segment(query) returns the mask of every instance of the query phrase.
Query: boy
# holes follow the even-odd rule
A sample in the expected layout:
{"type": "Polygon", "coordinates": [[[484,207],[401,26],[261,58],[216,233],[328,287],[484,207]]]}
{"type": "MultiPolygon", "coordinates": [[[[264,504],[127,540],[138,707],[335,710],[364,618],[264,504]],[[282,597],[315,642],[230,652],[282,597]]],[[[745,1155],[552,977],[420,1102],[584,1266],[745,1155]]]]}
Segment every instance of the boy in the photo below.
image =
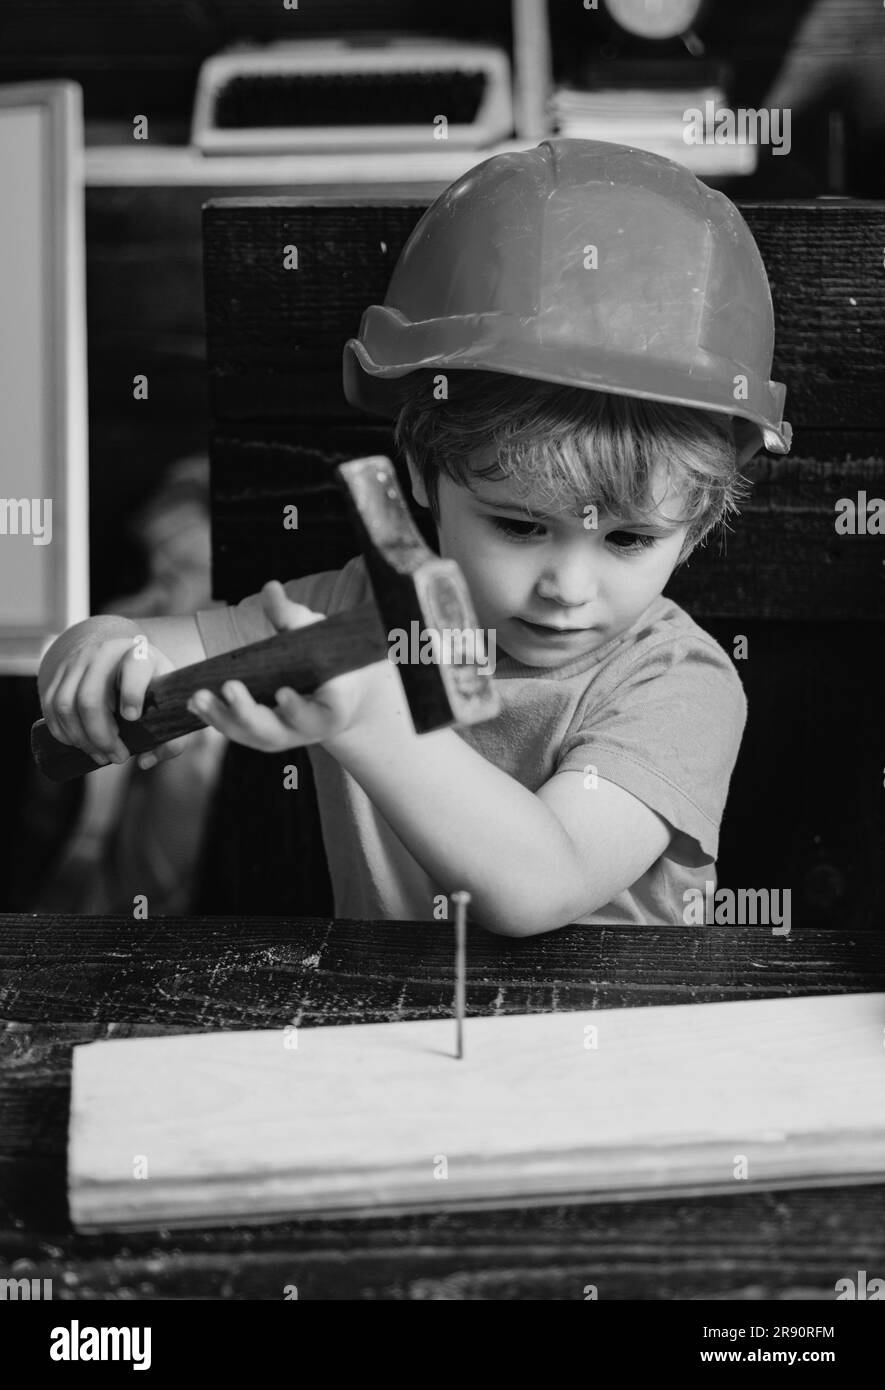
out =
{"type": "MultiPolygon", "coordinates": [[[[351,403],[393,417],[417,504],[432,508],[442,555],[456,558],[464,571],[481,627],[495,640],[502,714],[485,724],[415,736],[395,666],[385,661],[328,682],[309,699],[281,689],[274,709],[256,704],[240,682],[228,682],[220,699],[202,691],[191,707],[229,738],[266,751],[309,745],[338,916],[431,920],[453,889],[470,891],[472,917],[494,932],[527,936],[571,923],[680,922],[686,891],[714,879],[719,825],[747,714],[742,687],[727,653],[662,592],[674,568],[734,509],[745,485],[737,470],[762,444],[786,453],[791,431],[782,421],[783,386],[769,381],[774,326],[767,278],[752,237],[733,205],[670,160],[603,142],[550,140],[533,150],[493,157],[461,178],[426,211],[399,258],[384,306],[371,306],[345,352],[345,391],[351,403]]],[[[51,732],[102,759],[127,757],[110,718],[116,699],[137,718],[148,681],[164,671],[354,606],[372,596],[361,556],[341,569],[266,587],[234,607],[133,624],[95,617],[65,633],[45,656],[38,681],[51,732]],[[132,650],[136,631],[151,643],[146,660],[132,650]]]]}

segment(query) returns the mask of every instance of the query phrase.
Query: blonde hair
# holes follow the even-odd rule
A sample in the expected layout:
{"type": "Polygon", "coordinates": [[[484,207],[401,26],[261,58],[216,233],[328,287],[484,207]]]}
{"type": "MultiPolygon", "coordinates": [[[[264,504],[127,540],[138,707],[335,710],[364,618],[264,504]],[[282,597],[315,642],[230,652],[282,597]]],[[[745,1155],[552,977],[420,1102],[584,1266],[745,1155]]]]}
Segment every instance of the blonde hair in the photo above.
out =
{"type": "Polygon", "coordinates": [[[435,375],[429,371],[416,372],[409,380],[409,393],[397,416],[395,444],[422,476],[435,522],[439,520],[438,481],[441,473],[464,486],[471,477],[513,478],[520,500],[536,494],[538,510],[554,512],[591,503],[629,526],[653,520],[663,497],[654,498],[650,491],[659,466],[684,503],[680,521],[689,524],[678,563],[682,563],[716,526],[737,511],[749,492],[749,483],[738,471],[731,417],[690,408],[492,372],[459,370],[447,374],[448,399],[434,398],[435,375]],[[482,469],[470,465],[470,455],[491,446],[497,451],[495,459],[482,469]]]}

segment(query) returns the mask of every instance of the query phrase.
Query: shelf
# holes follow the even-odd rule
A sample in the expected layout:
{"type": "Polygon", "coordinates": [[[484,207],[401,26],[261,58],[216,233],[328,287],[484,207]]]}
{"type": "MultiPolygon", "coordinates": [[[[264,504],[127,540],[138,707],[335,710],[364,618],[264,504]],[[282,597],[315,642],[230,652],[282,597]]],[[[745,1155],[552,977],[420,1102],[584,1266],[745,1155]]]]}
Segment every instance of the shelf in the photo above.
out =
{"type": "MultiPolygon", "coordinates": [[[[138,148],[120,145],[88,146],[84,153],[86,186],[108,186],[294,186],[361,185],[438,185],[440,190],[475,165],[496,154],[535,147],[537,140],[525,141],[510,141],[480,150],[397,151],[208,157],[188,146],[152,145],[148,142],[138,148]]],[[[699,178],[744,176],[755,172],[758,151],[753,146],[686,146],[674,141],[649,140],[643,147],[686,164],[699,178]]],[[[631,142],[626,133],[623,143],[631,142]]]]}

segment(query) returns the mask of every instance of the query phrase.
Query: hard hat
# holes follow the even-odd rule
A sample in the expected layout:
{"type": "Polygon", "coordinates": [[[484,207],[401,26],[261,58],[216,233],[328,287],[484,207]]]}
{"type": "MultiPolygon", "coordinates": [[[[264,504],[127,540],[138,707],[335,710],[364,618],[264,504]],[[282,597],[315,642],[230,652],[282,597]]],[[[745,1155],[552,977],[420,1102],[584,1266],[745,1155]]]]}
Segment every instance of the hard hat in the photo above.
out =
{"type": "Polygon", "coordinates": [[[792,430],[782,419],[785,385],[770,380],[774,338],[773,308],[764,263],[746,222],[727,196],[702,184],[685,166],[645,151],[608,142],[549,138],[533,149],[494,155],[462,175],[427,208],[401,252],[383,305],[371,305],[363,315],[359,332],[344,348],[344,389],[348,402],[371,413],[394,417],[404,398],[408,375],[418,370],[484,370],[704,409],[733,417],[739,464],[763,446],[778,453],[789,452],[792,430]]]}

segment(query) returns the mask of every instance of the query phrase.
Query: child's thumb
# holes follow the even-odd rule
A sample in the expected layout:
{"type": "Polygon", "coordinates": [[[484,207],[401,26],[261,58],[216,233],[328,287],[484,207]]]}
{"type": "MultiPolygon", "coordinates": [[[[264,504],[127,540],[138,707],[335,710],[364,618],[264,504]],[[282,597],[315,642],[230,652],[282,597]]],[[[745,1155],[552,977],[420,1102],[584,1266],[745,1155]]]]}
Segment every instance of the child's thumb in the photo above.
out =
{"type": "Polygon", "coordinates": [[[147,771],[158,764],[175,758],[183,753],[190,745],[190,740],[188,736],[183,736],[162,744],[147,752],[137,756],[138,765],[143,771],[147,771]]]}
{"type": "Polygon", "coordinates": [[[296,603],[289,599],[282,584],[278,581],[267,581],[262,590],[262,596],[265,613],[276,629],[280,631],[291,630],[323,620],[325,615],[315,612],[304,605],[296,603]]]}

